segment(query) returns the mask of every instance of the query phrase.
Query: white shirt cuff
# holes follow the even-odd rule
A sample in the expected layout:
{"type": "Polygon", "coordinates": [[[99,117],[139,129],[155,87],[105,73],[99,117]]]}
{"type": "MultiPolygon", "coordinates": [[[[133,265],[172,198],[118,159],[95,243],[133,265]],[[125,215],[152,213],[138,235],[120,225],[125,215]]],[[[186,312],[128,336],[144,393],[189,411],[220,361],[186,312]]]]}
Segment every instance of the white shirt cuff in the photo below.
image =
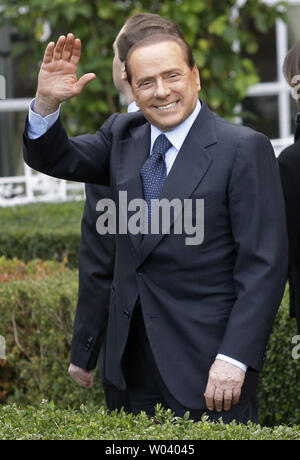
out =
{"type": "Polygon", "coordinates": [[[227,356],[222,354],[218,354],[216,357],[216,359],[222,360],[230,363],[240,368],[245,372],[247,371],[247,366],[244,364],[238,361],[227,356]]]}
{"type": "Polygon", "coordinates": [[[35,139],[41,136],[47,132],[56,121],[58,119],[60,112],[60,108],[56,111],[48,115],[44,118],[38,114],[33,111],[34,104],[36,99],[33,99],[30,104],[29,109],[28,119],[27,134],[30,139],[35,139]]]}

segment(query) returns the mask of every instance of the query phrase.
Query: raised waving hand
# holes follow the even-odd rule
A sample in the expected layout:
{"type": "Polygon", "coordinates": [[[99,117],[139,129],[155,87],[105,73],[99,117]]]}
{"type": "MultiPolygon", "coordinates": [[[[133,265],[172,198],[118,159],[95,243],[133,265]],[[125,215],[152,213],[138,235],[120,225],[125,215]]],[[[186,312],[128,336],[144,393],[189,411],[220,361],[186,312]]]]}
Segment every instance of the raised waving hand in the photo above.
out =
{"type": "Polygon", "coordinates": [[[81,54],[81,40],[75,37],[71,32],[66,36],[60,36],[56,43],[50,42],[46,48],[38,79],[38,85],[34,110],[42,116],[45,116],[57,110],[59,104],[79,94],[88,83],[97,76],[93,73],[87,73],[77,80],[77,69],[81,54]]]}

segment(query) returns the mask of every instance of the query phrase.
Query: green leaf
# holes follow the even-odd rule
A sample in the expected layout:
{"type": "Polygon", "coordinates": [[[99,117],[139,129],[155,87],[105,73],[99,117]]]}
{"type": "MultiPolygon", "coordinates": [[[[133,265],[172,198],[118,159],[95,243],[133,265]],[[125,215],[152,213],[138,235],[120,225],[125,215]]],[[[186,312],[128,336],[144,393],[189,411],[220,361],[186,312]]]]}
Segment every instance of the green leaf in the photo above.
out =
{"type": "Polygon", "coordinates": [[[228,16],[226,15],[222,15],[218,17],[209,25],[208,30],[210,34],[214,34],[220,36],[222,36],[225,30],[228,20],[228,16]]]}

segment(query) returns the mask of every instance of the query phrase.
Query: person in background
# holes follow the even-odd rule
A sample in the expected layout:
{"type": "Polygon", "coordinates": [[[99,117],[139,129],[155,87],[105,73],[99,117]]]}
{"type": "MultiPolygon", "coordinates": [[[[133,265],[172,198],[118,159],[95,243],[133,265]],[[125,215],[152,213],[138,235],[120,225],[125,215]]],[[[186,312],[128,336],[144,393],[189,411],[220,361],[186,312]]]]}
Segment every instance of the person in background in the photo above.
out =
{"type": "MultiPolygon", "coordinates": [[[[68,371],[80,386],[93,387],[93,370],[99,360],[99,369],[108,409],[112,410],[124,408],[129,410],[126,392],[118,389],[105,380],[103,369],[105,350],[105,339],[112,282],[115,252],[115,235],[99,235],[96,228],[96,221],[100,214],[96,210],[96,205],[99,200],[112,197],[109,187],[90,184],[85,184],[86,199],[81,226],[81,237],[79,255],[79,290],[71,352],[71,363],[68,371]]],[[[131,47],[138,41],[145,37],[159,33],[167,33],[181,36],[179,29],[173,21],[155,14],[147,13],[138,13],[127,20],[117,36],[113,44],[114,56],[112,69],[114,85],[119,92],[125,96],[127,107],[127,112],[133,112],[138,110],[134,100],[125,69],[125,59],[131,47]]]]}
{"type": "Polygon", "coordinates": [[[296,317],[298,331],[300,334],[300,41],[298,41],[290,50],[285,58],[283,65],[283,73],[288,84],[291,86],[293,95],[299,110],[296,115],[295,120],[295,124],[294,143],[282,151],[278,158],[279,165],[282,184],[285,201],[289,244],[289,263],[288,274],[290,301],[290,312],[292,317],[296,317]]]}

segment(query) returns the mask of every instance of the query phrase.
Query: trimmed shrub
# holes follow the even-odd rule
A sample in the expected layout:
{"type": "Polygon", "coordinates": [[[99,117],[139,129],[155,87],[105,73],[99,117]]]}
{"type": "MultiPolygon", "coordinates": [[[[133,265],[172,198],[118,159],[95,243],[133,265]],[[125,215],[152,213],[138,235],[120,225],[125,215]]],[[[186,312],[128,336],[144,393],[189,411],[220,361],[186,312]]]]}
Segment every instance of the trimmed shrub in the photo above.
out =
{"type": "Polygon", "coordinates": [[[2,223],[0,237],[0,255],[5,256],[11,259],[15,257],[22,260],[27,261],[38,258],[49,260],[51,259],[59,261],[67,259],[70,267],[75,268],[78,266],[78,253],[81,229],[80,224],[83,211],[84,201],[73,202],[54,204],[46,203],[21,206],[17,206],[6,208],[0,208],[0,220],[2,223]]]}
{"type": "MultiPolygon", "coordinates": [[[[15,261],[7,261],[8,267],[6,273],[10,273],[11,282],[0,283],[0,309],[1,313],[0,332],[6,339],[6,361],[0,368],[0,402],[14,401],[22,405],[26,404],[37,405],[45,398],[53,400],[58,407],[78,406],[82,403],[100,405],[104,403],[102,388],[99,379],[96,379],[95,387],[89,391],[78,386],[67,373],[69,362],[75,308],[77,300],[78,274],[76,270],[67,269],[64,264],[53,262],[33,261],[26,265],[15,261]],[[11,269],[13,265],[19,269],[12,276],[11,269]],[[22,275],[19,274],[21,266],[22,275]]],[[[2,273],[0,263],[0,277],[4,272],[2,258],[2,273]]]]}
{"type": "MultiPolygon", "coordinates": [[[[43,402],[39,408],[29,407],[20,410],[16,405],[0,406],[0,438],[4,440],[22,439],[27,440],[159,440],[172,440],[172,445],[182,446],[182,454],[202,453],[194,443],[187,443],[188,440],[291,440],[300,439],[300,428],[296,426],[291,427],[285,426],[280,426],[272,428],[263,427],[250,423],[246,426],[239,425],[234,422],[227,425],[221,422],[207,422],[205,415],[201,422],[194,423],[186,418],[180,418],[174,417],[171,411],[164,411],[158,406],[154,418],[148,418],[143,412],[137,416],[127,415],[123,412],[108,414],[104,408],[97,410],[81,406],[80,410],[64,410],[56,408],[53,403],[43,402]],[[191,445],[196,449],[193,453],[191,445]]],[[[114,448],[120,448],[132,444],[114,443],[114,448]]],[[[106,449],[112,447],[112,443],[106,443],[99,446],[106,449]]],[[[149,444],[143,443],[141,448],[150,450],[149,444]]],[[[177,451],[169,449],[168,453],[178,453],[178,446],[177,451]]],[[[164,447],[161,453],[166,453],[164,447]]],[[[113,452],[106,450],[106,454],[113,452]]],[[[156,443],[158,450],[160,444],[156,443]]]]}
{"type": "MultiPolygon", "coordinates": [[[[0,333],[7,339],[7,362],[0,367],[0,399],[2,403],[15,402],[21,405],[28,405],[38,406],[43,399],[53,400],[57,408],[73,407],[77,408],[83,403],[89,406],[105,404],[100,379],[95,377],[95,387],[90,390],[80,388],[67,374],[73,328],[74,313],[77,301],[78,279],[78,271],[67,268],[65,264],[52,261],[35,260],[26,264],[16,259],[8,260],[2,257],[0,263],[0,307],[1,314],[0,333]]],[[[269,343],[267,357],[260,381],[259,395],[260,423],[264,425],[293,424],[300,424],[300,360],[292,359],[292,337],[297,334],[295,320],[289,317],[288,306],[288,286],[273,329],[269,343]]]]}
{"type": "Polygon", "coordinates": [[[268,345],[267,356],[260,381],[259,396],[260,422],[265,425],[277,425],[282,423],[296,424],[300,425],[300,359],[293,359],[292,355],[292,351],[295,346],[292,342],[292,338],[297,335],[296,319],[289,317],[289,294],[287,285],[285,294],[274,324],[273,330],[268,345]]]}

